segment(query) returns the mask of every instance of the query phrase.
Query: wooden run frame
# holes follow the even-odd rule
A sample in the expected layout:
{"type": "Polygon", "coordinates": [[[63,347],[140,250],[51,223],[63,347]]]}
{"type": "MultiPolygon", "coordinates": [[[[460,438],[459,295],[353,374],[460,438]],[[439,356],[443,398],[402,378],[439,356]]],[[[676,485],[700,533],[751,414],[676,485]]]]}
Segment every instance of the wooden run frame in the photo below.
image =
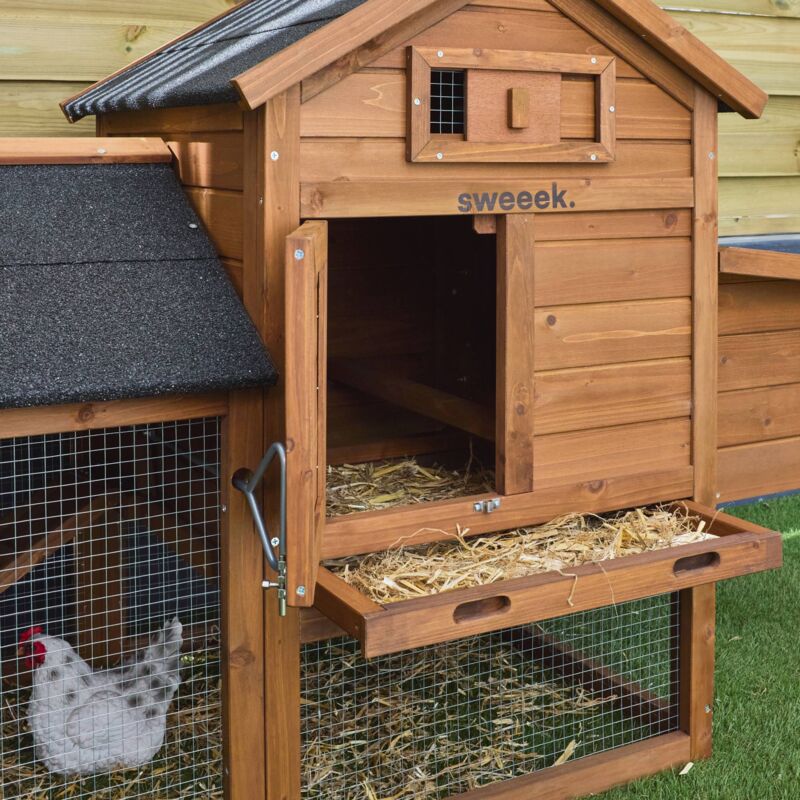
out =
{"type": "Polygon", "coordinates": [[[488,49],[416,47],[410,45],[407,49],[408,83],[407,116],[407,159],[413,162],[574,162],[605,163],[615,160],[615,107],[616,57],[603,56],[488,49]],[[541,73],[589,75],[595,77],[596,141],[588,143],[573,141],[551,143],[507,142],[475,142],[451,136],[439,136],[431,133],[431,69],[463,70],[496,70],[541,73]]]}
{"type": "MultiPolygon", "coordinates": [[[[264,796],[264,663],[263,636],[264,624],[262,579],[263,575],[261,546],[244,496],[232,489],[228,480],[220,480],[221,526],[221,601],[223,685],[224,699],[222,706],[223,744],[226,753],[225,788],[227,799],[242,800],[264,796]]],[[[95,430],[124,426],[212,417],[221,417],[221,476],[228,476],[241,466],[255,463],[261,455],[260,437],[252,426],[260,417],[262,393],[259,389],[191,395],[167,395],[156,397],[0,410],[0,439],[95,430]]],[[[113,505],[99,502],[65,520],[57,530],[59,538],[46,534],[36,559],[40,560],[55,547],[60,547],[92,519],[113,509],[113,505]]],[[[35,566],[16,557],[12,568],[18,580],[20,570],[35,566]]],[[[0,591],[8,570],[0,563],[0,591]]]]}

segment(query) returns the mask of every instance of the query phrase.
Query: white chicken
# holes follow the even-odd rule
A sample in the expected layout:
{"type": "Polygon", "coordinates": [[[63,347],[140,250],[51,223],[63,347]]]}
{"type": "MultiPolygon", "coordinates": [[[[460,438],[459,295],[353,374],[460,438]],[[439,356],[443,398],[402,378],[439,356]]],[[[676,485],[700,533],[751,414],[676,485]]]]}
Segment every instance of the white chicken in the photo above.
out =
{"type": "Polygon", "coordinates": [[[33,670],[33,684],[27,719],[33,735],[36,756],[52,773],[85,775],[118,767],[138,767],[150,761],[162,746],[165,734],[167,711],[180,682],[180,650],[182,643],[182,625],[176,617],[156,635],[149,646],[123,666],[115,669],[93,671],[65,640],[45,635],[40,628],[32,628],[21,637],[20,646],[28,664],[33,670]]]}

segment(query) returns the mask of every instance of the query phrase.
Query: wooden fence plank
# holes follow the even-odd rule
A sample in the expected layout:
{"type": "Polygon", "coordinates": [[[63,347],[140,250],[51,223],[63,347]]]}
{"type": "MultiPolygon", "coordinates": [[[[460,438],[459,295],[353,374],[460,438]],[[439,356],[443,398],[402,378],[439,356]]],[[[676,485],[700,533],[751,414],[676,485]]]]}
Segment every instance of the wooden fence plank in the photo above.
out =
{"type": "Polygon", "coordinates": [[[90,119],[82,120],[72,126],[64,117],[58,105],[61,100],[85,88],[88,84],[84,82],[53,81],[49,82],[29,81],[1,81],[0,86],[0,136],[59,136],[68,137],[95,136],[94,120],[90,119]]]}
{"type": "Polygon", "coordinates": [[[720,236],[794,232],[800,231],[800,204],[796,201],[800,194],[800,177],[764,177],[758,178],[722,178],[719,182],[720,236]]]}
{"type": "Polygon", "coordinates": [[[726,502],[757,497],[762,495],[795,490],[800,487],[800,437],[795,437],[722,448],[719,452],[719,502],[726,502]]]}
{"type": "Polygon", "coordinates": [[[719,331],[720,335],[786,330],[800,327],[800,281],[741,281],[733,283],[722,283],[719,288],[719,331]]]}

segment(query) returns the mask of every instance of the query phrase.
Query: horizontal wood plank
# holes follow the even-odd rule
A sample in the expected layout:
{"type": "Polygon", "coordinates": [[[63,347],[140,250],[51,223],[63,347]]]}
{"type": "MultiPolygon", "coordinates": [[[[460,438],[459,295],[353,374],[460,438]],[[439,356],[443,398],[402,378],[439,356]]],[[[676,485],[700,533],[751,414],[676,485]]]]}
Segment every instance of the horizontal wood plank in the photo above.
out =
{"type": "Polygon", "coordinates": [[[128,135],[142,133],[157,133],[161,135],[168,133],[189,133],[219,131],[241,131],[243,127],[243,112],[239,107],[233,104],[180,107],[165,109],[147,109],[139,111],[119,111],[103,114],[103,121],[106,133],[110,135],[128,135]]]}
{"type": "Polygon", "coordinates": [[[691,304],[689,298],[675,298],[666,300],[636,301],[536,308],[536,368],[545,370],[686,356],[691,353],[691,304]]]}
{"type": "Polygon", "coordinates": [[[691,435],[690,422],[687,418],[657,421],[603,429],[562,433],[536,437],[534,456],[534,489],[550,489],[580,481],[597,481],[645,472],[676,470],[690,465],[691,435]]]}
{"type": "Polygon", "coordinates": [[[779,19],[770,16],[758,17],[730,14],[678,12],[672,12],[672,17],[762,89],[771,95],[800,96],[800,50],[796,47],[800,38],[800,20],[787,18],[779,19]]]}
{"type": "Polygon", "coordinates": [[[765,278],[784,279],[795,281],[800,280],[800,254],[751,249],[743,247],[722,247],[719,251],[719,269],[721,273],[745,275],[765,278]]]}
{"type": "Polygon", "coordinates": [[[535,432],[536,436],[687,416],[691,413],[691,365],[689,359],[683,358],[535,373],[535,432]]]}
{"type": "Polygon", "coordinates": [[[238,132],[211,132],[191,134],[164,134],[165,142],[174,155],[181,183],[187,186],[243,191],[243,135],[238,132]]]}
{"type": "Polygon", "coordinates": [[[718,402],[719,423],[718,442],[720,447],[728,447],[743,444],[800,436],[800,383],[724,392],[719,395],[718,402]]]}
{"type": "Polygon", "coordinates": [[[779,233],[794,233],[800,231],[800,205],[796,202],[800,192],[800,177],[760,177],[756,178],[721,178],[719,182],[720,216],[719,223],[721,236],[779,233]]]}
{"type": "Polygon", "coordinates": [[[86,119],[72,125],[65,118],[57,104],[65,97],[74,94],[87,86],[86,82],[75,82],[57,81],[50,82],[30,81],[2,81],[0,85],[0,136],[9,136],[78,137],[95,135],[94,119],[86,119]]]}
{"type": "Polygon", "coordinates": [[[165,395],[159,397],[112,401],[0,410],[0,439],[60,432],[70,432],[117,426],[225,415],[228,407],[228,393],[191,395],[165,395]]]}
{"type": "MultiPolygon", "coordinates": [[[[374,179],[397,180],[437,178],[442,175],[449,177],[490,177],[497,174],[498,166],[476,163],[450,163],[446,164],[410,163],[406,158],[404,140],[397,138],[306,138],[301,143],[301,181],[306,183],[374,179]]],[[[599,174],[605,177],[681,178],[691,175],[690,145],[686,142],[618,141],[615,161],[603,165],[549,164],[503,164],[503,175],[518,176],[535,175],[542,178],[583,176],[591,178],[599,174]]]]}
{"type": "Polygon", "coordinates": [[[119,138],[102,137],[84,138],[75,137],[69,138],[60,137],[56,138],[42,137],[44,138],[0,138],[0,165],[114,163],[168,163],[172,161],[172,154],[160,138],[145,138],[141,137],[119,138]]]}
{"type": "Polygon", "coordinates": [[[742,281],[720,284],[719,291],[719,331],[721,335],[772,331],[792,329],[800,326],[800,281],[742,281]]]}
{"type": "Polygon", "coordinates": [[[505,497],[500,508],[490,515],[474,511],[474,502],[478,499],[491,499],[497,495],[491,494],[386,511],[358,513],[326,520],[322,557],[331,558],[386,549],[401,544],[419,544],[450,539],[460,531],[468,531],[472,535],[545,522],[565,513],[599,513],[627,507],[684,498],[692,492],[693,472],[692,467],[681,467],[663,472],[640,472],[634,475],[572,483],[552,489],[538,490],[532,493],[505,497]]]}
{"type": "Polygon", "coordinates": [[[242,205],[243,201],[241,193],[227,190],[207,189],[189,187],[186,192],[192,206],[202,220],[217,251],[221,257],[238,260],[243,260],[242,226],[242,205]]]}
{"type": "Polygon", "coordinates": [[[459,800],[530,800],[534,796],[539,800],[571,800],[577,796],[598,793],[617,785],[621,785],[671,768],[683,765],[690,759],[690,736],[681,732],[676,732],[607,751],[600,754],[581,758],[569,763],[541,770],[509,781],[490,784],[470,791],[459,796],[459,800]]]}
{"type": "MultiPolygon", "coordinates": [[[[450,16],[407,41],[403,47],[399,47],[374,62],[373,67],[398,68],[405,65],[405,46],[445,48],[474,47],[479,44],[481,48],[581,54],[600,56],[614,56],[612,52],[571,20],[559,13],[544,12],[510,9],[468,7],[450,16]]],[[[639,72],[617,57],[618,75],[622,77],[642,77],[639,72]]]]}
{"type": "MultiPolygon", "coordinates": [[[[366,70],[349,76],[303,105],[301,111],[301,136],[306,137],[379,137],[398,138],[406,135],[406,75],[404,70],[366,70]]],[[[658,87],[644,80],[619,80],[616,89],[616,139],[675,140],[688,140],[691,135],[690,112],[658,87]]],[[[566,139],[594,138],[594,85],[590,79],[562,81],[562,95],[561,136],[566,139]]]]}
{"type": "Polygon", "coordinates": [[[628,238],[669,237],[674,236],[685,237],[691,234],[691,213],[685,209],[676,208],[664,210],[632,210],[621,212],[594,212],[572,213],[568,215],[546,215],[537,217],[537,242],[560,240],[594,240],[628,238]]]}
{"type": "Polygon", "coordinates": [[[772,96],[769,100],[763,116],[757,120],[746,120],[735,114],[720,114],[719,119],[719,167],[721,177],[776,176],[797,176],[800,172],[800,161],[797,150],[800,133],[800,97],[790,97],[772,96]]]}
{"type": "Polygon", "coordinates": [[[748,444],[720,449],[718,457],[718,480],[719,502],[725,502],[752,498],[775,493],[800,489],[800,437],[789,438],[748,444]]]}
{"type": "Polygon", "coordinates": [[[691,247],[690,238],[675,238],[630,239],[551,242],[538,243],[536,250],[537,280],[535,290],[537,307],[581,303],[689,296],[692,290],[691,247]]]}
{"type": "MultiPolygon", "coordinates": [[[[409,182],[369,181],[301,184],[301,216],[308,218],[333,218],[375,216],[425,216],[452,215],[469,211],[486,214],[498,209],[496,204],[501,192],[519,193],[553,189],[554,182],[546,180],[537,185],[536,181],[515,178],[500,181],[446,179],[409,182]],[[463,196],[477,197],[469,208],[459,208],[463,196]]],[[[592,181],[569,179],[557,181],[558,192],[563,191],[562,201],[567,207],[580,211],[680,208],[691,207],[694,201],[693,182],[689,179],[651,179],[635,180],[598,178],[592,181]]],[[[539,215],[561,212],[562,208],[547,207],[537,210],[539,215]]],[[[527,213],[531,208],[515,205],[509,212],[527,213]]]]}
{"type": "Polygon", "coordinates": [[[800,329],[793,330],[723,336],[719,340],[719,390],[725,391],[800,382],[800,329]]]}

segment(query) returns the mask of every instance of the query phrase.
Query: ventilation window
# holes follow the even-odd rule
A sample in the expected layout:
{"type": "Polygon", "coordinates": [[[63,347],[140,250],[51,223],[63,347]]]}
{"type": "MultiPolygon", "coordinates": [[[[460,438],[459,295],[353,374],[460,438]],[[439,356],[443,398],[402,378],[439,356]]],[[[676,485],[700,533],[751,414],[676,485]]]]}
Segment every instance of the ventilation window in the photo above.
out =
{"type": "Polygon", "coordinates": [[[465,130],[465,72],[461,70],[431,70],[431,123],[430,130],[432,134],[463,134],[465,130]]]}

